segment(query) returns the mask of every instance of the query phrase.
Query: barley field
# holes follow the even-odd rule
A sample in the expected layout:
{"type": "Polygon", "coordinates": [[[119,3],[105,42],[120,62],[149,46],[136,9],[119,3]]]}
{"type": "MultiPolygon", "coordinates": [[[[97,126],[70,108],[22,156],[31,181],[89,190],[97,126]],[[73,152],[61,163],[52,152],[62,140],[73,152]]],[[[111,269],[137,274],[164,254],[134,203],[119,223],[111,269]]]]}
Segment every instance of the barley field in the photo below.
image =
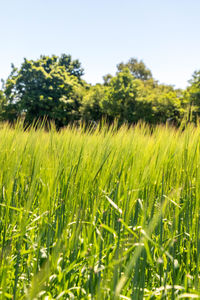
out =
{"type": "Polygon", "coordinates": [[[200,298],[200,155],[200,127],[189,126],[183,130],[167,126],[158,126],[152,129],[142,123],[130,128],[123,126],[117,131],[115,127],[109,128],[105,126],[91,130],[70,127],[58,132],[53,128],[48,132],[42,129],[24,131],[19,124],[14,129],[5,124],[0,127],[0,299],[132,299],[187,299],[200,298]]]}

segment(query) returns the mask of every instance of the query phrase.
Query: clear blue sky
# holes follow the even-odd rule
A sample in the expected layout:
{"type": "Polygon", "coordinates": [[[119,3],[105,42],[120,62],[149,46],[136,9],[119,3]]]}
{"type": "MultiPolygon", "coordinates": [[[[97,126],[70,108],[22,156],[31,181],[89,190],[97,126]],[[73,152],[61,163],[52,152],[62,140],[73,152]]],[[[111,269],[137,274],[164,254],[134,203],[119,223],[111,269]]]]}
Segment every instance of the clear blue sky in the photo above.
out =
{"type": "Polygon", "coordinates": [[[177,87],[185,88],[195,69],[200,69],[200,0],[0,0],[0,78],[6,79],[10,72],[12,63],[19,67],[24,57],[31,59],[36,59],[42,54],[46,55],[66,53],[71,54],[74,59],[78,57],[85,71],[85,79],[93,84],[102,81],[102,76],[108,73],[115,74],[117,64],[122,61],[126,62],[131,57],[136,57],[143,60],[146,65],[151,69],[154,77],[162,83],[173,84],[177,87]]]}

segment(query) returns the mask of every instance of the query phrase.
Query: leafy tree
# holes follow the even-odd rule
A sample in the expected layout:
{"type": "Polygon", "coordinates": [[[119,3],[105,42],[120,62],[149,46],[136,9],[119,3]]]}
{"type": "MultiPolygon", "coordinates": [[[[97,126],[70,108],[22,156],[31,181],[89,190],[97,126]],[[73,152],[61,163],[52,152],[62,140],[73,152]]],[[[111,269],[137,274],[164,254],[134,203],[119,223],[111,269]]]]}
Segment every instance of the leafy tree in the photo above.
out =
{"type": "Polygon", "coordinates": [[[0,90],[0,108],[2,106],[5,100],[5,98],[4,94],[2,90],[0,90]]]}
{"type": "Polygon", "coordinates": [[[12,71],[5,84],[5,93],[7,100],[7,107],[11,105],[15,107],[18,116],[25,114],[25,121],[29,123],[36,119],[42,119],[45,117],[49,120],[54,120],[57,126],[59,127],[64,125],[79,118],[79,111],[80,103],[85,84],[81,79],[83,72],[77,59],[73,62],[70,55],[62,55],[60,58],[56,56],[41,56],[37,61],[24,59],[24,61],[19,70],[12,65],[12,71]]]}
{"type": "Polygon", "coordinates": [[[103,116],[103,112],[101,107],[101,103],[103,102],[106,97],[107,87],[103,86],[105,85],[98,84],[94,86],[92,86],[90,87],[85,94],[83,98],[81,110],[82,119],[87,122],[96,121],[100,121],[103,116]]]}
{"type": "Polygon", "coordinates": [[[69,74],[77,77],[80,81],[80,83],[82,83],[81,78],[83,76],[84,72],[83,68],[81,68],[81,64],[80,64],[79,60],[72,60],[72,59],[71,55],[62,54],[60,58],[58,58],[58,64],[61,66],[65,67],[65,69],[69,74]]]}
{"type": "Polygon", "coordinates": [[[5,95],[3,91],[0,90],[0,121],[7,121],[12,122],[17,119],[18,114],[17,109],[17,107],[15,103],[9,103],[7,100],[5,95]]]}
{"type": "Polygon", "coordinates": [[[200,69],[199,71],[195,71],[193,75],[192,74],[192,79],[189,81],[190,85],[190,86],[186,91],[188,102],[190,112],[193,116],[193,120],[196,120],[197,116],[199,116],[200,114],[200,69]]]}
{"type": "Polygon", "coordinates": [[[195,71],[193,75],[192,74],[192,79],[189,81],[191,85],[190,90],[191,96],[194,100],[195,101],[200,101],[200,69],[199,71],[195,71]]]}
{"type": "Polygon", "coordinates": [[[110,80],[111,80],[113,76],[110,74],[106,74],[108,75],[103,76],[104,84],[106,86],[108,86],[110,82],[110,80]]]}
{"type": "Polygon", "coordinates": [[[2,90],[0,90],[0,118],[1,118],[3,111],[3,106],[5,101],[5,97],[2,90]]]}
{"type": "Polygon", "coordinates": [[[120,73],[124,68],[128,68],[133,76],[138,79],[144,80],[148,80],[148,79],[152,78],[152,74],[151,72],[146,66],[143,62],[144,61],[138,61],[138,59],[134,58],[130,58],[128,62],[126,63],[121,62],[121,63],[117,65],[117,68],[120,73]]]}
{"type": "Polygon", "coordinates": [[[139,96],[141,87],[141,80],[136,79],[131,73],[128,68],[124,68],[121,72],[117,73],[117,75],[111,79],[108,88],[107,94],[105,98],[101,104],[103,112],[107,115],[109,120],[112,121],[116,118],[118,119],[120,123],[126,122],[130,123],[134,123],[141,119],[145,119],[146,115],[151,113],[151,104],[141,100],[137,101],[139,96]]]}
{"type": "Polygon", "coordinates": [[[184,109],[182,106],[182,102],[183,94],[181,90],[176,90],[170,85],[159,84],[151,78],[149,81],[143,82],[143,86],[141,88],[141,92],[138,100],[142,100],[148,103],[151,103],[152,113],[151,117],[148,121],[153,124],[160,123],[164,123],[168,121],[174,124],[179,124],[182,117],[184,113],[184,109]]]}
{"type": "Polygon", "coordinates": [[[153,123],[160,123],[160,122],[164,123],[168,121],[174,124],[179,124],[181,118],[183,114],[183,111],[181,107],[181,98],[177,96],[177,91],[169,88],[169,89],[165,86],[160,86],[156,89],[155,89],[152,101],[152,105],[154,114],[155,122],[153,123]]]}

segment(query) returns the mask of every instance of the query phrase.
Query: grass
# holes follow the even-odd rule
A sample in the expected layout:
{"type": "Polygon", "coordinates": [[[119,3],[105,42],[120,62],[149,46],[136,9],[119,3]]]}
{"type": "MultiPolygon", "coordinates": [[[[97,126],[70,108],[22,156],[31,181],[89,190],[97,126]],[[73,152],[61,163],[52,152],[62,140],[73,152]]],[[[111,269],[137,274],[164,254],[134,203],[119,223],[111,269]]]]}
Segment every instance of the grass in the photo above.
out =
{"type": "Polygon", "coordinates": [[[53,129],[47,133],[43,129],[24,131],[18,125],[14,130],[5,125],[0,128],[0,298],[5,299],[159,299],[185,299],[200,298],[200,282],[199,278],[200,254],[200,127],[188,126],[184,131],[165,126],[157,126],[153,131],[147,126],[141,124],[129,129],[125,126],[118,130],[105,127],[90,132],[83,129],[67,128],[59,133],[53,129]]]}

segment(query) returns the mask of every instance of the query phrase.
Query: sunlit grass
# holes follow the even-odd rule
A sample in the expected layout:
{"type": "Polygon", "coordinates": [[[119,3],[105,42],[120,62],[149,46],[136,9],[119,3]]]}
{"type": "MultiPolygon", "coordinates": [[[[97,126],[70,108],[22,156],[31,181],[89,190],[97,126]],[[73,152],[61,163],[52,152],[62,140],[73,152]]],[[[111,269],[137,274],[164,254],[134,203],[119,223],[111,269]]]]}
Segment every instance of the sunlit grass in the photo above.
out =
{"type": "Polygon", "coordinates": [[[53,128],[49,133],[42,129],[23,131],[19,124],[14,130],[5,125],[0,130],[0,297],[4,299],[151,299],[186,299],[199,297],[200,207],[200,127],[189,126],[183,131],[165,126],[158,126],[153,130],[142,124],[129,129],[125,126],[118,130],[105,127],[89,131],[82,129],[70,128],[57,132],[53,128]]]}

